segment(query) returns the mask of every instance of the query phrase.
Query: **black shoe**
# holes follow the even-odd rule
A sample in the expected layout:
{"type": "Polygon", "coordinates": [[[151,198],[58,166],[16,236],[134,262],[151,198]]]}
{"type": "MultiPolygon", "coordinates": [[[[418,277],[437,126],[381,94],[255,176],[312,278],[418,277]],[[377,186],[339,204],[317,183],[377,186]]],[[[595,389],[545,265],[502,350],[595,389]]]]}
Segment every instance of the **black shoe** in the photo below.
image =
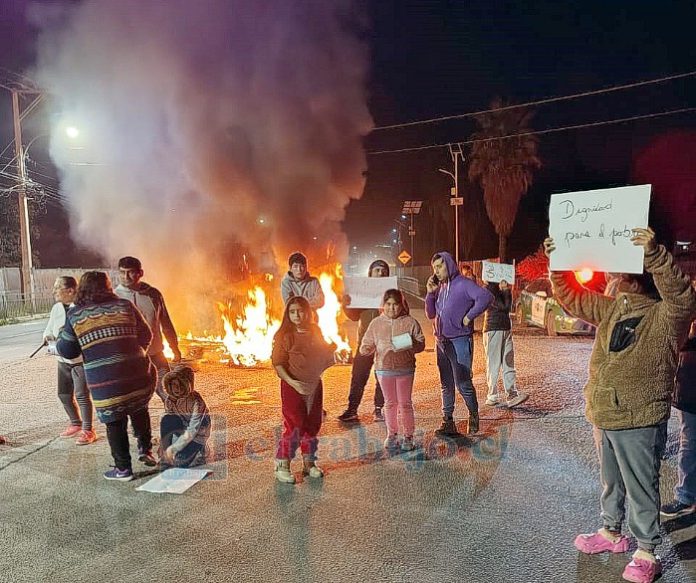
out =
{"type": "Polygon", "coordinates": [[[661,516],[665,518],[676,518],[688,515],[696,512],[696,505],[690,504],[685,504],[676,500],[674,501],[663,505],[660,510],[661,516]]]}
{"type": "Polygon", "coordinates": [[[469,417],[468,426],[468,434],[476,434],[479,430],[479,413],[470,413],[469,417]]]}
{"type": "Polygon", "coordinates": [[[356,411],[352,409],[348,408],[342,414],[337,417],[338,420],[344,422],[349,422],[358,421],[359,417],[356,411]]]}
{"type": "Polygon", "coordinates": [[[459,435],[455,422],[452,418],[444,418],[441,426],[435,433],[439,435],[452,436],[459,435]]]}
{"type": "Polygon", "coordinates": [[[374,422],[384,422],[384,418],[383,414],[382,409],[381,407],[375,407],[373,414],[373,418],[374,422]]]}

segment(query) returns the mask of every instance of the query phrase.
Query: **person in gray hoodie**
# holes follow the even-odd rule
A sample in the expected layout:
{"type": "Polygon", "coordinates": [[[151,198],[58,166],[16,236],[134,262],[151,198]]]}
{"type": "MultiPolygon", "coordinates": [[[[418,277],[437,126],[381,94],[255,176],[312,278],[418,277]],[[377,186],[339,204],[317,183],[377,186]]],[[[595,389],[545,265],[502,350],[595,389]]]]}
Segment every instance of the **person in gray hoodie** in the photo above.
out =
{"type": "Polygon", "coordinates": [[[118,297],[131,301],[138,309],[151,329],[153,337],[147,353],[150,360],[157,370],[158,376],[156,391],[164,403],[166,396],[162,389],[162,380],[165,374],[170,371],[169,363],[163,352],[164,346],[162,339],[163,333],[174,355],[173,362],[179,362],[181,358],[176,331],[169,315],[161,292],[152,286],[141,281],[144,274],[140,260],[134,257],[127,256],[120,259],[118,264],[120,285],[114,290],[118,297]]]}
{"type": "Polygon", "coordinates": [[[281,282],[281,293],[283,301],[285,304],[293,297],[302,297],[307,299],[312,310],[316,311],[324,306],[325,298],[319,282],[317,278],[310,275],[308,271],[307,260],[306,256],[299,252],[295,252],[290,255],[288,260],[289,270],[281,282]]]}
{"type": "Polygon", "coordinates": [[[479,429],[478,403],[475,390],[472,383],[473,321],[486,310],[493,300],[493,295],[470,279],[461,275],[455,261],[449,253],[443,251],[434,255],[431,262],[434,273],[428,280],[426,284],[427,293],[425,303],[426,316],[434,322],[434,334],[436,338],[437,354],[437,361],[442,387],[442,399],[443,421],[438,433],[445,435],[457,435],[458,431],[453,419],[455,400],[455,387],[462,396],[469,411],[468,434],[476,433],[479,429]]]}

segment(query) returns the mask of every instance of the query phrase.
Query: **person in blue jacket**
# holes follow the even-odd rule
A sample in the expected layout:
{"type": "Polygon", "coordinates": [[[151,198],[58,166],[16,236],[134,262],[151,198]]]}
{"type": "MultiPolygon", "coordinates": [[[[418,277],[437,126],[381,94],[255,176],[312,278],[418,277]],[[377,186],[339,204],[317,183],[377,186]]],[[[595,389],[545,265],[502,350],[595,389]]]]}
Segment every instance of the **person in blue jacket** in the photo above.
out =
{"type": "Polygon", "coordinates": [[[434,321],[434,332],[437,350],[437,363],[441,380],[443,421],[438,433],[445,435],[457,435],[458,433],[453,417],[455,402],[455,387],[462,396],[469,411],[468,434],[478,433],[479,427],[478,403],[475,390],[472,383],[473,321],[486,310],[493,300],[493,295],[470,279],[461,275],[455,261],[449,253],[443,251],[434,255],[431,261],[434,274],[428,280],[426,285],[427,291],[425,307],[427,317],[434,321]]]}

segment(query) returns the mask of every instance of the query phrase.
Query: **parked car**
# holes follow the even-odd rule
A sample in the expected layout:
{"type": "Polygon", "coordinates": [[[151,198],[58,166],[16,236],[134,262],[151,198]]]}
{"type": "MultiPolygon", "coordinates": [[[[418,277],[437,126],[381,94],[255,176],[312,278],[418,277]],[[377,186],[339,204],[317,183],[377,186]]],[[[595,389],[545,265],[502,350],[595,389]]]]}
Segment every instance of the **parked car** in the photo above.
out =
{"type": "Polygon", "coordinates": [[[594,334],[594,327],[584,321],[569,315],[553,297],[551,282],[546,278],[540,278],[530,282],[520,293],[516,306],[516,318],[518,323],[522,325],[529,325],[544,328],[549,336],[554,336],[559,334],[590,335],[594,334]]]}

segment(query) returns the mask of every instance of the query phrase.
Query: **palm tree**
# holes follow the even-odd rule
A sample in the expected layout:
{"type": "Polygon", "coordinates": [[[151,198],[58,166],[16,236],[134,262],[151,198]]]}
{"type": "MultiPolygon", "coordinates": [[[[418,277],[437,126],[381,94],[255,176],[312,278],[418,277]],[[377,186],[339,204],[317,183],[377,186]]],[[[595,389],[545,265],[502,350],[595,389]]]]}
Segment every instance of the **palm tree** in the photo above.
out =
{"type": "MultiPolygon", "coordinates": [[[[521,198],[532,184],[533,171],[541,166],[537,153],[538,138],[527,133],[531,131],[529,123],[533,115],[532,111],[522,108],[494,111],[476,116],[480,129],[472,135],[472,139],[479,140],[473,144],[468,174],[470,181],[479,183],[483,190],[486,211],[498,236],[500,261],[505,262],[507,258],[507,241],[513,227],[521,198]]],[[[499,109],[503,107],[501,99],[495,99],[491,105],[491,109],[499,109]]]]}

